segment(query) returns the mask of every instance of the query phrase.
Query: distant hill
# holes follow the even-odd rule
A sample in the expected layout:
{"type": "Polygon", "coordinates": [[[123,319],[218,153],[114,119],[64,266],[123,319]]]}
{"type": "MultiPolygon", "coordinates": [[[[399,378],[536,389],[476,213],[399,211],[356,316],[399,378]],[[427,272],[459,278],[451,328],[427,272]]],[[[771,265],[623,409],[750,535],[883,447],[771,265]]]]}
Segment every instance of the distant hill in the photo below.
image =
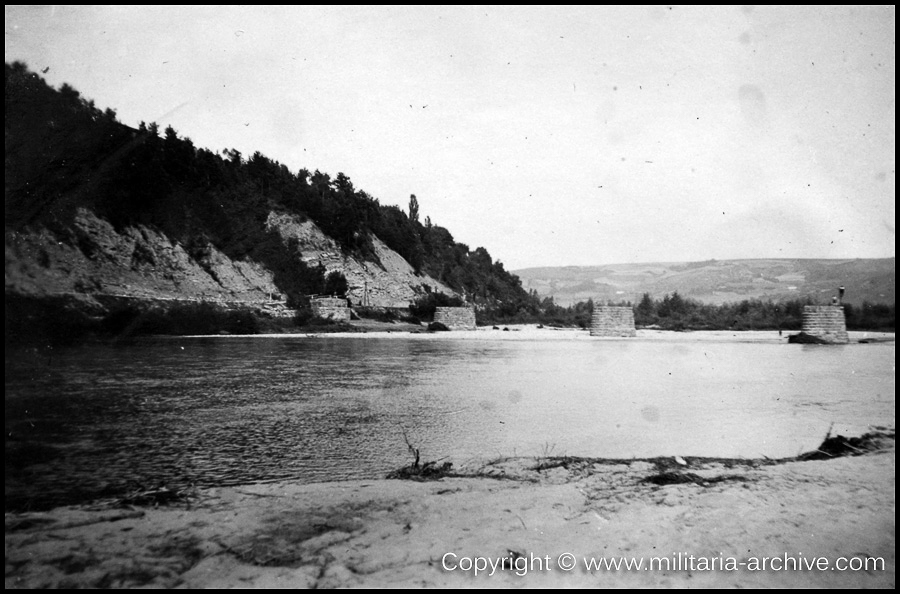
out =
{"type": "Polygon", "coordinates": [[[864,301],[889,304],[895,303],[895,258],[879,259],[771,259],[715,260],[700,262],[617,264],[599,266],[530,268],[513,271],[520,279],[525,290],[536,291],[542,297],[552,296],[558,305],[566,306],[591,298],[595,301],[638,301],[645,292],[658,299],[676,291],[682,296],[713,304],[718,304],[756,298],[776,301],[809,296],[820,303],[828,303],[841,285],[846,287],[845,302],[860,304],[864,301]]]}

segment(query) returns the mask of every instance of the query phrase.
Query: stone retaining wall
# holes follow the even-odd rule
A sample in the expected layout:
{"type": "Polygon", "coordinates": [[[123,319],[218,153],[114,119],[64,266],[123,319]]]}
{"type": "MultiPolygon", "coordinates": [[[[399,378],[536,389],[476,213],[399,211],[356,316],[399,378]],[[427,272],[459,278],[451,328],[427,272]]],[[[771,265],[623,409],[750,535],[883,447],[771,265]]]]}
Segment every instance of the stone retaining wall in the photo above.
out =
{"type": "Polygon", "coordinates": [[[434,321],[443,324],[452,330],[476,330],[476,322],[474,309],[467,307],[437,307],[434,316],[434,321]]]}
{"type": "Polygon", "coordinates": [[[330,297],[311,298],[311,309],[315,315],[325,319],[330,319],[340,321],[349,322],[351,318],[349,309],[346,298],[330,297]]]}
{"type": "Polygon", "coordinates": [[[595,305],[593,311],[590,335],[600,337],[634,337],[636,334],[633,309],[631,307],[613,306],[599,306],[595,305]]]}

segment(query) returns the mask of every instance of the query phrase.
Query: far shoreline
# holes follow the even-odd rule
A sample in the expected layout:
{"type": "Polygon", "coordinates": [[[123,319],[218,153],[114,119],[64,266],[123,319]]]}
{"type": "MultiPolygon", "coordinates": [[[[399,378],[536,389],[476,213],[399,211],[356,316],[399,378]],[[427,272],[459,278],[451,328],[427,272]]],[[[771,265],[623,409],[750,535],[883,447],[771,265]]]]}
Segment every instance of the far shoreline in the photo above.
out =
{"type": "MultiPolygon", "coordinates": [[[[591,337],[588,329],[543,327],[537,324],[512,324],[496,327],[480,326],[473,330],[456,330],[435,332],[427,331],[424,326],[419,330],[410,329],[408,324],[399,325],[393,330],[390,323],[380,323],[383,328],[346,332],[306,332],[243,334],[154,335],[144,336],[134,338],[241,338],[380,338],[397,339],[404,338],[430,340],[441,339],[468,340],[518,340],[522,341],[569,340],[611,342],[631,342],[645,340],[682,342],[687,341],[712,341],[736,339],[741,342],[778,343],[787,344],[788,336],[795,333],[775,330],[685,330],[684,331],[638,328],[635,337],[591,337]]],[[[849,331],[850,344],[891,343],[895,342],[895,332],[849,331]]],[[[838,345],[815,345],[820,346],[842,346],[838,345]]]]}

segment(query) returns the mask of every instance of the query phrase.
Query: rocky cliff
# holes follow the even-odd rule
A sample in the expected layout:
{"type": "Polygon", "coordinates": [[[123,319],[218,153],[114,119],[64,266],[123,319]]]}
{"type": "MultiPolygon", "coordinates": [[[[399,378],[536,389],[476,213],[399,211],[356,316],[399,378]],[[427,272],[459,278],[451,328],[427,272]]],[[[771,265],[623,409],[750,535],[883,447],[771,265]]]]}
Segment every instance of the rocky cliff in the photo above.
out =
{"type": "MultiPolygon", "coordinates": [[[[36,297],[69,296],[83,302],[96,304],[99,297],[200,301],[268,308],[275,311],[285,310],[283,291],[276,285],[274,273],[248,256],[234,261],[209,242],[186,246],[149,226],[137,225],[118,230],[86,208],[79,208],[73,222],[64,234],[43,227],[24,231],[7,231],[5,237],[5,286],[7,292],[36,297]]],[[[286,245],[292,239],[302,261],[310,265],[322,264],[326,270],[344,272],[350,286],[349,295],[355,304],[367,298],[369,304],[382,306],[405,306],[428,289],[454,294],[450,288],[427,276],[417,276],[407,262],[378,239],[372,238],[380,264],[345,256],[337,244],[310,221],[303,221],[295,215],[271,212],[266,222],[266,229],[277,232],[286,245]]]]}
{"type": "Polygon", "coordinates": [[[347,279],[349,286],[348,294],[354,305],[364,303],[368,305],[388,307],[405,307],[426,291],[425,284],[429,289],[451,295],[456,294],[452,289],[427,275],[418,276],[405,259],[389,248],[377,236],[371,239],[380,264],[344,255],[335,241],[326,235],[311,221],[302,221],[299,216],[288,214],[277,214],[272,212],[266,222],[267,229],[274,230],[286,241],[297,239],[303,261],[309,265],[322,264],[328,272],[336,270],[341,271],[347,279]]]}

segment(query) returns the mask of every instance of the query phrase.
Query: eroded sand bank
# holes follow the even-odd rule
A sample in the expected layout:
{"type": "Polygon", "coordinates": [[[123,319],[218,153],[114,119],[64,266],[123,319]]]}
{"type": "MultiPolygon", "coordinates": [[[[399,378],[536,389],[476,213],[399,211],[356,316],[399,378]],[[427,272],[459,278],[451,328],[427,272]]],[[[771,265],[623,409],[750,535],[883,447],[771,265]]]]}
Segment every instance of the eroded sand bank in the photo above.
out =
{"type": "Polygon", "coordinates": [[[6,587],[395,587],[658,587],[894,587],[895,490],[893,437],[879,451],[860,456],[769,465],[762,461],[733,464],[712,461],[654,462],[504,459],[460,470],[471,475],[426,482],[383,480],[312,484],[273,483],[198,491],[189,501],[166,507],[103,506],[56,509],[46,513],[6,514],[6,587]],[[786,555],[802,565],[823,556],[832,567],[843,557],[871,565],[864,571],[811,570],[753,571],[749,565],[723,571],[732,556],[738,563],[786,555]],[[652,559],[668,558],[669,569],[609,571],[585,567],[588,558],[652,559]],[[693,483],[658,485],[646,480],[668,469],[694,476],[693,483]],[[495,562],[477,575],[463,570],[475,556],[495,562]],[[567,572],[560,567],[572,559],[576,567],[567,572]]]}

